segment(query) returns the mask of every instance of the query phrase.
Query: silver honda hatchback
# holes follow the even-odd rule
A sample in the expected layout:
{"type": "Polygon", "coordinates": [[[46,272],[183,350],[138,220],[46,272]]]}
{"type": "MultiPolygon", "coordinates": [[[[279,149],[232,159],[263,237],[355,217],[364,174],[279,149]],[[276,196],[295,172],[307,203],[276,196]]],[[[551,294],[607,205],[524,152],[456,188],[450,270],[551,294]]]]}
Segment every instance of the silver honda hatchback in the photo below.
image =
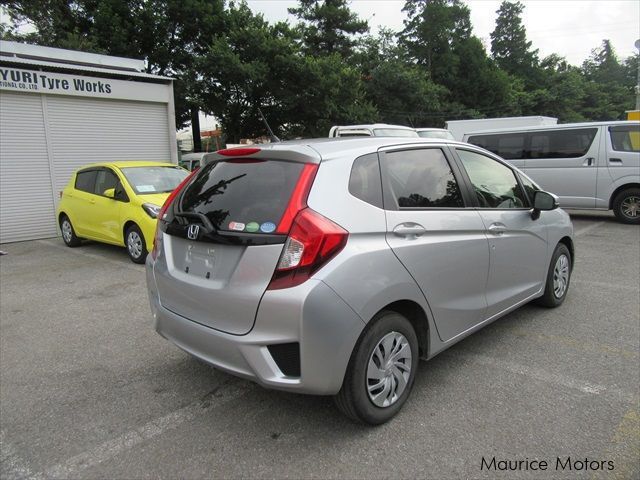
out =
{"type": "Polygon", "coordinates": [[[395,415],[409,396],[421,359],[429,359],[485,325],[533,299],[548,307],[560,306],[567,295],[574,258],[572,223],[553,195],[540,190],[532,180],[494,155],[473,145],[438,139],[372,137],[297,141],[217,151],[210,163],[186,179],[172,194],[160,212],[154,247],[146,262],[150,302],[156,331],[186,352],[226,372],[258,382],[265,387],[318,395],[334,395],[338,407],[353,420],[380,425],[395,415]]]}

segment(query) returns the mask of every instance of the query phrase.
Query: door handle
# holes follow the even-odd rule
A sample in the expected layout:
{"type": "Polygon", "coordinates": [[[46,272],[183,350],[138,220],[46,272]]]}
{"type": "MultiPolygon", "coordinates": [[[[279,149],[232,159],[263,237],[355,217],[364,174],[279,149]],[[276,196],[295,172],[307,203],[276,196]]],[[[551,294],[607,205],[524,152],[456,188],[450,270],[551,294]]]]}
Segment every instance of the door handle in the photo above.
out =
{"type": "Polygon", "coordinates": [[[493,223],[488,227],[488,231],[494,235],[502,235],[506,231],[506,227],[504,224],[500,223],[493,223]]]}
{"type": "Polygon", "coordinates": [[[583,163],[583,166],[591,166],[595,164],[595,158],[591,157],[589,157],[585,159],[583,163]]]}
{"type": "Polygon", "coordinates": [[[95,199],[91,199],[89,200],[91,204],[95,204],[96,203],[95,199]]]}
{"type": "Polygon", "coordinates": [[[623,164],[623,162],[621,158],[609,158],[609,163],[612,163],[623,164]]]}
{"type": "Polygon", "coordinates": [[[412,240],[424,234],[426,230],[422,225],[412,222],[408,222],[397,225],[393,230],[393,233],[397,236],[404,237],[410,240],[412,240]]]}

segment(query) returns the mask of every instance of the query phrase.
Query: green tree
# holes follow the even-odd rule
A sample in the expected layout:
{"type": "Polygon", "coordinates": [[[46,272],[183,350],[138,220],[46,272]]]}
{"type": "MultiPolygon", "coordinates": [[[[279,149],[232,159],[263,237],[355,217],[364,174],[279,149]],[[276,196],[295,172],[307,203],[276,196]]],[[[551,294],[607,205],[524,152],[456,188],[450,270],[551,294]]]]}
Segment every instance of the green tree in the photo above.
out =
{"type": "MultiPolygon", "coordinates": [[[[224,29],[223,0],[12,0],[3,2],[14,24],[29,24],[34,28],[32,32],[20,35],[14,32],[10,39],[48,46],[81,50],[96,53],[146,59],[148,73],[175,77],[176,122],[178,126],[184,125],[193,111],[197,114],[198,106],[195,102],[194,93],[197,89],[196,76],[193,71],[194,58],[204,52],[210,38],[224,29]]],[[[193,137],[199,140],[199,133],[193,137]]]]}
{"type": "Polygon", "coordinates": [[[521,19],[524,5],[518,1],[513,2],[505,0],[501,4],[496,13],[498,14],[494,31],[490,34],[491,40],[491,53],[500,68],[513,75],[526,79],[530,79],[538,64],[537,50],[531,50],[532,42],[526,39],[526,30],[521,19]]]}
{"type": "Polygon", "coordinates": [[[377,112],[365,99],[359,72],[346,64],[338,53],[318,57],[299,54],[299,33],[283,23],[269,25],[261,15],[254,15],[245,3],[235,4],[231,3],[227,11],[228,35],[218,35],[211,43],[208,52],[198,61],[198,70],[202,77],[200,99],[206,111],[215,112],[231,142],[237,142],[242,138],[264,135],[266,130],[257,113],[258,108],[262,109],[276,135],[284,137],[299,136],[326,136],[331,125],[335,123],[350,123],[371,120],[377,112]]]}
{"type": "Polygon", "coordinates": [[[439,112],[442,107],[442,101],[448,93],[446,89],[430,80],[424,68],[409,62],[406,48],[395,41],[393,32],[383,29],[377,37],[370,36],[364,39],[355,58],[356,62],[361,70],[367,99],[378,108],[379,115],[377,120],[386,123],[410,125],[417,127],[440,126],[439,112]]]}
{"type": "Polygon", "coordinates": [[[289,12],[303,21],[300,27],[307,53],[318,56],[323,55],[337,53],[346,58],[351,55],[355,43],[354,36],[368,32],[368,23],[360,19],[349,8],[347,0],[299,0],[299,6],[295,8],[288,8],[289,12]]]}
{"type": "Polygon", "coordinates": [[[424,66],[434,82],[447,86],[451,84],[452,77],[460,62],[460,58],[455,54],[454,49],[457,44],[471,36],[470,9],[459,0],[407,0],[403,9],[409,17],[405,22],[405,27],[400,36],[402,43],[406,46],[409,56],[420,65],[424,66]]]}
{"type": "Polygon", "coordinates": [[[609,40],[603,40],[600,47],[592,50],[592,55],[582,64],[582,72],[586,81],[584,101],[582,107],[583,116],[591,120],[608,120],[625,118],[625,111],[634,108],[635,100],[634,89],[635,81],[628,75],[626,66],[621,64],[609,40]]]}

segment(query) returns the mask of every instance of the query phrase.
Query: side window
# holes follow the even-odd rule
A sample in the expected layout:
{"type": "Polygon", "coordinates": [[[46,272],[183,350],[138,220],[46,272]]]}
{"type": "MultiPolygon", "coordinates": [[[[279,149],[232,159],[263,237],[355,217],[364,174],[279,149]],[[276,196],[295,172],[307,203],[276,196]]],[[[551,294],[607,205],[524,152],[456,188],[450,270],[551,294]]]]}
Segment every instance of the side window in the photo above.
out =
{"type": "Polygon", "coordinates": [[[106,169],[102,169],[97,172],[94,193],[98,195],[104,195],[104,191],[111,188],[115,189],[119,182],[117,176],[110,170],[106,169]]]}
{"type": "Polygon", "coordinates": [[[457,152],[468,175],[481,208],[497,208],[501,209],[524,208],[528,207],[528,202],[518,182],[513,170],[493,159],[482,154],[466,150],[456,149],[457,152]]]}
{"type": "Polygon", "coordinates": [[[90,170],[88,171],[82,171],[77,173],[75,183],[75,189],[83,191],[90,193],[94,193],[94,189],[97,170],[90,170]]]}
{"type": "Polygon", "coordinates": [[[490,151],[495,154],[500,156],[505,159],[521,159],[525,158],[525,134],[479,135],[469,137],[468,142],[490,151]]]}
{"type": "Polygon", "coordinates": [[[385,165],[385,187],[389,192],[389,196],[399,209],[412,208],[463,208],[464,204],[458,184],[444,154],[441,149],[421,149],[386,153],[384,161],[385,165]]]}
{"type": "Polygon", "coordinates": [[[382,197],[382,190],[379,164],[378,162],[378,154],[374,153],[357,158],[353,164],[349,181],[349,192],[354,196],[376,207],[383,208],[382,197]]]}
{"type": "Polygon", "coordinates": [[[530,158],[576,158],[584,156],[588,151],[597,133],[597,128],[590,128],[586,129],[554,130],[536,132],[531,132],[530,158]]]}
{"type": "Polygon", "coordinates": [[[625,152],[640,152],[640,125],[626,125],[622,126],[613,126],[609,127],[609,131],[611,139],[611,143],[614,150],[625,152]]]}

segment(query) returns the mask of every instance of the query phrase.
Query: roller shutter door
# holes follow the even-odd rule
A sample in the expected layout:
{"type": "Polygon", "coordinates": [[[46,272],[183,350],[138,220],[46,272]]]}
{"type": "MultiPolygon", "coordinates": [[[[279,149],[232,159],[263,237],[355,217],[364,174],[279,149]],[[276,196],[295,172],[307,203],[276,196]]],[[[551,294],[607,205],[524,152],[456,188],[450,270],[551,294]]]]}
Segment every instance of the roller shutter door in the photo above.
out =
{"type": "Polygon", "coordinates": [[[139,160],[170,161],[170,155],[167,104],[96,99],[90,99],[81,97],[47,96],[47,112],[50,141],[53,159],[54,187],[56,192],[64,188],[74,170],[89,163],[122,160],[139,160]]]}
{"type": "Polygon", "coordinates": [[[24,94],[2,91],[0,107],[0,181],[0,243],[51,237],[58,235],[55,213],[60,191],[66,186],[74,170],[89,163],[119,160],[143,160],[170,161],[170,141],[167,105],[162,103],[140,102],[53,95],[24,94]]]}
{"type": "Polygon", "coordinates": [[[35,94],[25,94],[9,92],[0,92],[0,243],[56,236],[56,230],[53,194],[45,131],[42,96],[35,94]]]}

